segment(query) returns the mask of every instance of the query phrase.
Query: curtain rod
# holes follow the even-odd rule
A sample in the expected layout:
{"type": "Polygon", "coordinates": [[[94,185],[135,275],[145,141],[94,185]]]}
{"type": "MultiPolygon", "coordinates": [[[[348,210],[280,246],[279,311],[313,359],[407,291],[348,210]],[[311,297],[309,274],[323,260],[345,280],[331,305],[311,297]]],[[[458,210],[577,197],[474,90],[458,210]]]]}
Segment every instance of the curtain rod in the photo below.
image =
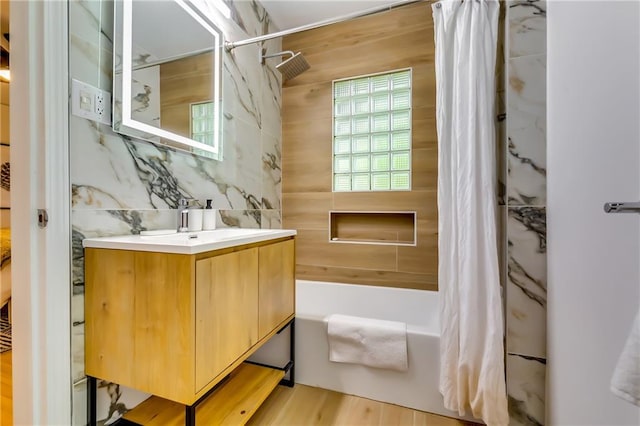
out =
{"type": "Polygon", "coordinates": [[[231,51],[234,48],[267,40],[321,27],[350,20],[356,18],[367,16],[394,9],[398,7],[414,3],[418,3],[425,0],[406,0],[390,4],[385,6],[381,6],[364,10],[365,11],[356,12],[344,15],[289,29],[270,34],[255,37],[235,42],[225,42],[225,47],[227,51],[231,51]]]}

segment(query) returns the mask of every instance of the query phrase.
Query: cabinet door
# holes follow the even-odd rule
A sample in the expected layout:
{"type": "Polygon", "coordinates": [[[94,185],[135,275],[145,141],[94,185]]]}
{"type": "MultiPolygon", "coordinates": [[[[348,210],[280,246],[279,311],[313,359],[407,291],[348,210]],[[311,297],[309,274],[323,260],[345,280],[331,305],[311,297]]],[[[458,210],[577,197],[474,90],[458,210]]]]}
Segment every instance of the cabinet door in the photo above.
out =
{"type": "Polygon", "coordinates": [[[282,242],[260,247],[259,252],[259,339],[263,338],[288,317],[294,313],[295,285],[295,276],[294,239],[282,242]]]}
{"type": "Polygon", "coordinates": [[[196,261],[196,294],[195,305],[196,331],[195,335],[196,359],[196,392],[205,386],[222,371],[258,341],[258,320],[257,316],[258,296],[258,248],[253,248],[196,261]]]}

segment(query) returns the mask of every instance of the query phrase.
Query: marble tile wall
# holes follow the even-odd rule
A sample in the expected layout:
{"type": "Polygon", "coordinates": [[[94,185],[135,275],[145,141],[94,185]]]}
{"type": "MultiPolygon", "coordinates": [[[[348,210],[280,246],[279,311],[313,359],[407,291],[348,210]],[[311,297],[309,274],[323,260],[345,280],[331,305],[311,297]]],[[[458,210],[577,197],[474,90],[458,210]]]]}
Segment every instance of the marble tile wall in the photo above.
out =
{"type": "Polygon", "coordinates": [[[503,196],[501,200],[505,224],[503,229],[506,233],[506,284],[505,293],[506,315],[507,387],[511,425],[543,425],[545,419],[546,319],[546,88],[546,0],[507,0],[506,30],[507,36],[505,53],[506,71],[506,136],[503,140],[502,159],[506,167],[500,175],[503,196]]]}
{"type": "MultiPolygon", "coordinates": [[[[110,127],[71,115],[69,124],[72,195],[72,232],[73,260],[72,339],[74,394],[74,424],[86,425],[86,380],[84,372],[84,272],[82,239],[88,237],[135,233],[145,229],[173,228],[176,224],[176,208],[179,198],[213,199],[214,207],[218,208],[217,227],[281,228],[281,78],[274,61],[262,66],[257,59],[260,47],[272,52],[281,50],[280,39],[266,42],[238,48],[229,53],[225,52],[223,78],[224,114],[223,161],[212,160],[116,134],[110,127]]],[[[69,49],[70,77],[108,91],[112,90],[112,54],[113,2],[106,0],[71,0],[69,4],[69,49]]],[[[239,40],[276,31],[263,7],[255,1],[226,1],[232,12],[232,19],[218,23],[228,40],[239,40]]],[[[109,424],[123,413],[143,400],[147,395],[110,383],[98,383],[99,424],[109,424]]]]}

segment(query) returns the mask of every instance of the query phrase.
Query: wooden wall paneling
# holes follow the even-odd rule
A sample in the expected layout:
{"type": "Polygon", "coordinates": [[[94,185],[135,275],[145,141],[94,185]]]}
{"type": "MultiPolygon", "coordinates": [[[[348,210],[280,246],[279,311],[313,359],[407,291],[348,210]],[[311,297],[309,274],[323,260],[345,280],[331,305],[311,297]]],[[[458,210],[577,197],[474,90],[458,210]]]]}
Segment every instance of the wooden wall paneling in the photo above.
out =
{"type": "Polygon", "coordinates": [[[435,202],[437,199],[437,190],[435,188],[428,190],[397,191],[377,192],[339,192],[333,193],[333,197],[334,201],[333,205],[335,210],[355,210],[378,211],[400,210],[401,211],[417,211],[419,216],[426,215],[435,217],[437,214],[437,206],[435,202]]]}
{"type": "Polygon", "coordinates": [[[328,231],[298,230],[296,241],[296,260],[298,264],[347,267],[376,270],[396,271],[396,255],[397,247],[388,245],[354,244],[329,242],[328,231]]]}
{"type": "Polygon", "coordinates": [[[437,146],[432,146],[432,147],[416,149],[412,149],[412,169],[420,171],[412,173],[412,189],[415,191],[428,191],[434,188],[437,188],[438,168],[438,164],[437,160],[438,152],[437,146]]]}
{"type": "Polygon", "coordinates": [[[332,209],[333,201],[333,194],[330,192],[313,192],[309,193],[283,193],[283,210],[286,210],[287,214],[283,219],[283,229],[328,230],[329,222],[328,212],[332,209]]]}
{"type": "Polygon", "coordinates": [[[331,192],[332,186],[332,138],[331,123],[324,126],[315,121],[311,122],[300,121],[295,123],[289,124],[283,129],[283,137],[282,168],[283,172],[282,187],[283,193],[309,192],[331,192]],[[288,175],[289,179],[283,177],[288,175]]]}
{"type": "Polygon", "coordinates": [[[307,280],[361,284],[399,288],[407,288],[423,290],[437,290],[437,273],[421,274],[391,271],[371,270],[356,268],[325,266],[299,263],[296,266],[296,272],[299,278],[307,280]]]}
{"type": "MultiPolygon", "coordinates": [[[[437,131],[435,117],[435,100],[432,106],[419,106],[412,109],[412,137],[413,141],[412,148],[416,149],[433,148],[437,149],[437,131]]],[[[437,155],[434,161],[437,165],[437,155]]]]}
{"type": "Polygon", "coordinates": [[[282,108],[286,111],[283,115],[283,126],[287,123],[299,121],[309,122],[308,117],[314,117],[314,119],[332,119],[332,98],[325,96],[332,91],[332,81],[324,81],[316,83],[312,82],[298,86],[292,86],[288,88],[287,95],[283,100],[282,108]]]}
{"type": "Polygon", "coordinates": [[[391,11],[288,36],[283,39],[283,49],[303,52],[311,69],[283,85],[283,226],[298,229],[297,255],[297,278],[424,289],[437,289],[437,135],[435,121],[435,83],[433,27],[430,4],[425,2],[395,9],[391,11]],[[412,110],[412,191],[398,192],[332,193],[332,80],[411,67],[413,71],[412,110]],[[418,215],[418,246],[414,247],[329,243],[328,214],[329,210],[372,211],[416,211],[418,215]]]}
{"type": "MultiPolygon", "coordinates": [[[[335,24],[318,30],[306,31],[288,36],[283,40],[288,46],[294,44],[311,52],[332,49],[357,47],[364,41],[388,38],[402,32],[419,31],[425,31],[425,35],[430,36],[433,45],[433,26],[431,9],[429,3],[422,3],[407,6],[390,11],[335,24]]],[[[399,45],[401,49],[409,46],[399,45]]]]}

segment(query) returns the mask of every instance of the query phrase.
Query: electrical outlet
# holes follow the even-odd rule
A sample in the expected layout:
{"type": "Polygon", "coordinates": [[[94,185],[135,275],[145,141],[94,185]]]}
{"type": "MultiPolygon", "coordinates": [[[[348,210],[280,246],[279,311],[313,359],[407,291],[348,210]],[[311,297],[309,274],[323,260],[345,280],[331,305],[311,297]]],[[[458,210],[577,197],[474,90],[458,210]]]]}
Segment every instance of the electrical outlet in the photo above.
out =
{"type": "Polygon", "coordinates": [[[81,117],[98,122],[109,125],[111,124],[111,94],[107,92],[72,78],[72,94],[71,98],[72,114],[81,117]]]}
{"type": "Polygon", "coordinates": [[[96,94],[95,99],[95,113],[102,117],[104,115],[105,111],[105,103],[104,94],[100,92],[96,94]]]}

